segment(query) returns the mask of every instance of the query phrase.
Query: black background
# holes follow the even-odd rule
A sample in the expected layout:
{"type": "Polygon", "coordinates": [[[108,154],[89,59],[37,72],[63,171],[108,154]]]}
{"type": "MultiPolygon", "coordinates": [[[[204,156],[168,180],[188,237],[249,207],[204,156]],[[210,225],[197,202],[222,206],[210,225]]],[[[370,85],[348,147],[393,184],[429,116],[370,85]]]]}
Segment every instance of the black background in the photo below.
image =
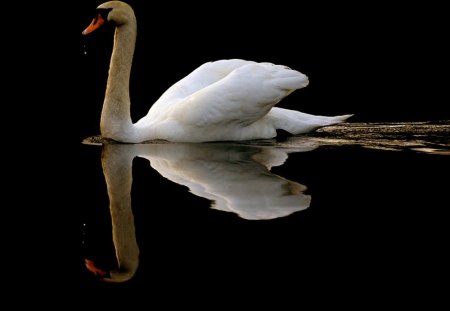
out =
{"type": "MultiPolygon", "coordinates": [[[[439,246],[446,231],[442,223],[444,184],[436,180],[446,164],[445,159],[407,154],[366,153],[356,150],[340,150],[330,153],[316,153],[293,157],[306,165],[306,171],[277,170],[278,174],[306,183],[317,199],[307,212],[311,218],[302,213],[270,224],[237,222],[233,228],[227,228],[228,215],[221,220],[214,211],[207,212],[215,227],[196,217],[210,210],[203,201],[202,212],[184,210],[170,197],[172,209],[159,212],[156,217],[150,209],[136,207],[141,237],[154,235],[158,248],[163,250],[152,268],[141,274],[157,276],[152,286],[160,286],[160,293],[175,289],[179,293],[193,285],[202,271],[201,290],[220,288],[222,280],[234,282],[229,291],[241,284],[240,295],[248,288],[259,284],[267,290],[260,295],[270,296],[276,288],[288,291],[303,286],[322,291],[325,282],[333,288],[339,288],[342,280],[350,278],[354,289],[373,280],[385,282],[394,293],[395,281],[402,285],[425,274],[427,284],[438,271],[432,269],[432,258],[442,258],[439,246]],[[192,248],[176,253],[177,246],[195,245],[197,253],[205,255],[201,261],[177,261],[176,256],[192,254],[192,248]],[[219,259],[224,269],[217,280],[217,269],[208,277],[209,264],[219,259]],[[211,245],[205,234],[216,233],[219,244],[211,245]],[[406,265],[408,261],[421,268],[420,273],[406,265]],[[218,246],[230,240],[235,242],[223,249],[218,246]],[[417,259],[423,253],[430,255],[424,262],[417,259]],[[169,238],[174,231],[182,240],[169,238]],[[192,222],[183,222],[180,213],[192,222]],[[263,264],[272,261],[269,271],[263,264]],[[294,282],[294,287],[287,286],[285,281],[294,282]],[[275,276],[275,284],[267,280],[275,276]],[[240,254],[251,261],[243,261],[240,254]],[[303,227],[296,230],[294,223],[303,227]]],[[[130,84],[132,117],[136,120],[146,114],[152,103],[171,85],[205,62],[218,59],[237,58],[283,64],[307,74],[311,80],[309,86],[292,94],[278,105],[309,113],[328,115],[354,113],[353,121],[402,121],[450,119],[448,108],[448,56],[445,10],[433,5],[358,4],[279,1],[255,5],[231,2],[200,4],[191,2],[154,4],[149,1],[127,1],[135,8],[138,24],[138,37],[130,84]]],[[[24,193],[14,197],[20,216],[15,218],[14,236],[23,236],[10,252],[21,251],[24,269],[14,269],[14,273],[24,272],[25,277],[13,279],[20,284],[27,280],[40,287],[44,280],[51,285],[69,290],[72,286],[97,290],[99,285],[84,274],[80,257],[81,223],[87,219],[93,222],[107,216],[107,200],[100,170],[99,149],[88,149],[80,143],[84,137],[99,134],[99,123],[114,29],[106,27],[84,38],[80,32],[90,23],[94,9],[101,1],[64,2],[56,4],[43,2],[30,4],[18,11],[28,17],[30,27],[13,38],[19,60],[14,62],[18,70],[11,77],[20,87],[15,92],[17,114],[13,115],[14,120],[31,128],[26,139],[18,143],[24,150],[17,155],[19,162],[13,181],[24,193]]],[[[138,159],[135,178],[145,182],[147,174],[156,174],[138,159]]],[[[127,288],[145,288],[147,280],[138,279],[127,288]]],[[[143,256],[151,257],[152,245],[142,245],[143,256]]],[[[166,198],[163,185],[155,186],[162,198],[166,198]]]]}

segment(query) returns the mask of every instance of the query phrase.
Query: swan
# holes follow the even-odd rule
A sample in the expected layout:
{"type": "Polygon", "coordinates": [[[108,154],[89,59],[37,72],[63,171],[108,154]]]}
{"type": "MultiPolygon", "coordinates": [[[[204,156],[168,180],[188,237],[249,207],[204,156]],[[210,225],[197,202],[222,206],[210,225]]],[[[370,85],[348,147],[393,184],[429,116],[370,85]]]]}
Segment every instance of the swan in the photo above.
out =
{"type": "Polygon", "coordinates": [[[237,141],[274,138],[277,134],[277,130],[283,130],[295,135],[313,131],[318,128],[342,122],[352,115],[344,115],[331,117],[311,115],[297,111],[273,107],[293,91],[307,86],[309,81],[306,75],[285,66],[238,59],[221,60],[205,63],[173,85],[154,103],[146,116],[133,123],[130,114],[129,83],[133,56],[135,47],[137,26],[135,14],[131,6],[121,1],[110,1],[97,6],[96,16],[82,34],[87,35],[107,22],[115,24],[115,35],[100,123],[100,130],[103,137],[126,143],[139,143],[156,139],[179,142],[237,141]]]}

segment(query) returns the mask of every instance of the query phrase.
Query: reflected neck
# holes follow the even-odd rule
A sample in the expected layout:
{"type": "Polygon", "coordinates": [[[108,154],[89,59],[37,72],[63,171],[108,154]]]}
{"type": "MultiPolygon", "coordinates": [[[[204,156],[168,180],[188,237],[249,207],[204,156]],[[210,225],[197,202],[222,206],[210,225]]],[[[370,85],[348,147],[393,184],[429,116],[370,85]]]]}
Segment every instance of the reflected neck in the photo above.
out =
{"type": "Polygon", "coordinates": [[[134,220],[131,203],[132,171],[132,163],[134,156],[132,145],[116,144],[114,145],[104,145],[102,152],[102,164],[104,176],[106,181],[109,199],[112,224],[112,232],[118,266],[117,270],[110,271],[111,278],[104,281],[117,282],[122,282],[132,278],[136,272],[139,262],[139,248],[136,240],[134,220]]]}

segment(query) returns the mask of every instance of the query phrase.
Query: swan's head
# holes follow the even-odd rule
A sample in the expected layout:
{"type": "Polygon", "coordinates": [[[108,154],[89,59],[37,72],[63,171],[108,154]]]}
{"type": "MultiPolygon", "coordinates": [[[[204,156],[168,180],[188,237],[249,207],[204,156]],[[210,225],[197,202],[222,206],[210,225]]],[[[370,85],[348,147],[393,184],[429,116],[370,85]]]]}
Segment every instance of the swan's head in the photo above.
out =
{"type": "Polygon", "coordinates": [[[133,10],[130,5],[124,2],[120,1],[110,1],[102,4],[98,6],[96,10],[95,15],[91,23],[81,34],[86,35],[94,31],[100,27],[107,22],[112,22],[118,26],[126,24],[131,20],[135,20],[135,16],[133,10]]]}

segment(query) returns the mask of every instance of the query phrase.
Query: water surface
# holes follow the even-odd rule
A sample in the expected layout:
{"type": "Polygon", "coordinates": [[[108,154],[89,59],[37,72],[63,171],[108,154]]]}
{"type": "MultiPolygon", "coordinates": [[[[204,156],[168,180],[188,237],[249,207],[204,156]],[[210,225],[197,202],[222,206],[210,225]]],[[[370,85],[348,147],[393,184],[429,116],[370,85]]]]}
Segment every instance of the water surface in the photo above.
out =
{"type": "Polygon", "coordinates": [[[87,139],[80,154],[87,168],[82,173],[86,179],[84,205],[80,210],[80,271],[82,288],[108,287],[110,282],[133,288],[142,287],[151,282],[166,284],[170,281],[184,283],[191,277],[214,283],[232,278],[262,278],[289,273],[296,276],[312,271],[350,278],[382,276],[385,268],[395,266],[399,274],[407,276],[401,261],[414,261],[415,252],[425,252],[438,261],[443,250],[440,245],[444,231],[443,212],[450,204],[447,196],[450,153],[450,122],[417,123],[351,123],[323,128],[312,134],[268,140],[234,143],[183,144],[163,142],[133,145],[112,143],[96,137],[87,139]],[[378,261],[376,266],[366,267],[374,260],[378,261]]]}

